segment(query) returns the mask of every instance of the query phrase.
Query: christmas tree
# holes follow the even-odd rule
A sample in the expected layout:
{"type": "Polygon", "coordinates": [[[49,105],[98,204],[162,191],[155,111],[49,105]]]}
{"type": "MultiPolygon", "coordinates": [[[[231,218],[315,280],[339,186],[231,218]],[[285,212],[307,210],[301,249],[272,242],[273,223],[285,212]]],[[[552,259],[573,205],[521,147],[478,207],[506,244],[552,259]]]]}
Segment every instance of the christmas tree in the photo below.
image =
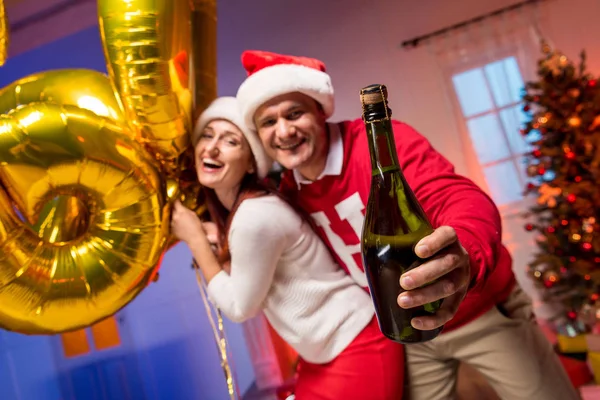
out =
{"type": "Polygon", "coordinates": [[[595,310],[600,308],[600,192],[600,83],[586,71],[586,53],[582,51],[578,65],[543,43],[543,55],[538,64],[539,81],[528,82],[524,90],[524,111],[530,117],[521,132],[533,150],[526,157],[526,170],[530,180],[526,191],[537,196],[537,203],[527,215],[530,222],[524,227],[529,231],[534,231],[539,234],[536,239],[538,249],[529,265],[529,272],[542,289],[546,302],[563,305],[559,314],[561,325],[575,327],[579,331],[591,329],[596,322],[595,310]]]}

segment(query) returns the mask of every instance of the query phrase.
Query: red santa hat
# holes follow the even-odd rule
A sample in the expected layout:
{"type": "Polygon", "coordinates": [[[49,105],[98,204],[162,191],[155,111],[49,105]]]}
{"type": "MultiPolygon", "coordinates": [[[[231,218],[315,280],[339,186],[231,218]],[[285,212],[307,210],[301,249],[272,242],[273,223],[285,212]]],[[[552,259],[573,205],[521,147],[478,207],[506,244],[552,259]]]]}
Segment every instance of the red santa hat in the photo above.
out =
{"type": "Polygon", "coordinates": [[[321,104],[326,117],[332,116],[334,109],[334,92],[330,77],[326,72],[324,63],[314,58],[292,56],[263,51],[244,51],[241,57],[242,63],[248,74],[247,78],[238,89],[237,96],[240,105],[243,118],[248,126],[254,127],[253,117],[257,109],[267,101],[277,96],[293,92],[299,92],[311,97],[321,104]]]}
{"type": "Polygon", "coordinates": [[[256,162],[258,179],[261,179],[265,177],[273,164],[272,160],[268,157],[260,140],[255,131],[248,128],[243,119],[240,113],[239,103],[235,97],[225,96],[216,99],[210,104],[200,116],[197,121],[191,139],[195,148],[204,129],[211,121],[219,119],[225,120],[230,122],[237,126],[244,135],[248,142],[256,162]]]}

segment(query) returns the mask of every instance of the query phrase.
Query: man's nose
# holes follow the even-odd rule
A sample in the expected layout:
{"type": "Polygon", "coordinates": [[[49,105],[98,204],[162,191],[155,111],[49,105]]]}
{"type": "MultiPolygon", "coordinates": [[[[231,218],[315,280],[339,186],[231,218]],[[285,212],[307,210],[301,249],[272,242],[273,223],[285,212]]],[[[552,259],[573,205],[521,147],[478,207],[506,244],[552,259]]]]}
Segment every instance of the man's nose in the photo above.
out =
{"type": "Polygon", "coordinates": [[[276,130],[276,134],[278,138],[284,140],[289,139],[289,138],[294,136],[296,131],[295,130],[294,126],[288,121],[284,119],[280,119],[277,123],[276,130]]]}

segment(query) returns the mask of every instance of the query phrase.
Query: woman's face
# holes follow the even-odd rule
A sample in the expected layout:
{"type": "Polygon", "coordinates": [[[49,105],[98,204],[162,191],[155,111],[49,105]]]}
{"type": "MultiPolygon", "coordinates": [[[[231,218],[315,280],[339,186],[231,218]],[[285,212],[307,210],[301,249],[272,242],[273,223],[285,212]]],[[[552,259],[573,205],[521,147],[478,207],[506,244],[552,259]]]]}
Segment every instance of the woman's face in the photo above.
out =
{"type": "Polygon", "coordinates": [[[254,172],[253,157],[249,144],[240,129],[229,121],[218,119],[210,122],[201,134],[195,149],[195,155],[196,169],[199,181],[203,186],[217,190],[230,190],[238,187],[246,174],[254,172]]]}

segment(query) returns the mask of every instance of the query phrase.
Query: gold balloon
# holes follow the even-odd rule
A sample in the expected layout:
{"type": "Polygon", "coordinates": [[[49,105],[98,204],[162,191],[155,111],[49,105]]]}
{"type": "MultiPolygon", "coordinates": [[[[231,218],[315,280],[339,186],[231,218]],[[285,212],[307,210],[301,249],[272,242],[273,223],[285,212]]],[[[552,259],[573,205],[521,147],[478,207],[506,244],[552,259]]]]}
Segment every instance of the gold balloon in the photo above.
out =
{"type": "Polygon", "coordinates": [[[57,333],[88,326],[116,312],[130,301],[155,277],[161,255],[175,241],[169,232],[170,206],[177,195],[200,215],[204,210],[195,173],[189,135],[193,119],[216,97],[216,0],[98,0],[100,26],[109,76],[86,70],[56,70],[30,75],[0,90],[0,133],[0,327],[24,333],[57,333]]]}
{"type": "Polygon", "coordinates": [[[108,79],[93,71],[65,71],[36,74],[0,91],[0,103],[4,108],[14,104],[14,110],[0,117],[0,309],[0,328],[27,333],[56,333],[88,326],[114,313],[131,301],[152,279],[166,242],[169,218],[166,184],[153,160],[149,158],[122,122],[117,100],[112,96],[108,79]],[[111,115],[113,119],[94,113],[88,109],[111,115]],[[18,106],[22,101],[30,104],[18,106]],[[39,101],[46,97],[53,100],[39,101]]]}
{"type": "MultiPolygon", "coordinates": [[[[162,254],[177,240],[169,234],[170,210],[174,198],[179,197],[200,216],[205,210],[194,168],[190,134],[195,119],[216,96],[216,0],[98,0],[100,30],[110,79],[96,72],[84,70],[59,70],[30,75],[0,90],[0,328],[28,334],[58,333],[89,326],[113,314],[132,300],[152,281],[156,281],[162,254]]],[[[231,371],[221,315],[217,312],[218,326],[207,309],[220,355],[230,397],[236,399],[236,385],[231,371]]],[[[0,0],[0,66],[4,63],[9,40],[3,0],[0,0]]]]}
{"type": "Polygon", "coordinates": [[[128,121],[132,124],[139,140],[158,161],[166,177],[178,180],[184,204],[202,214],[203,208],[193,163],[193,150],[190,145],[190,132],[193,127],[193,118],[207,106],[216,96],[216,0],[193,1],[190,8],[190,0],[98,0],[99,25],[110,77],[123,104],[128,121]]]}
{"type": "MultiPolygon", "coordinates": [[[[32,74],[16,81],[0,90],[0,114],[5,114],[21,106],[38,102],[47,102],[75,106],[88,110],[100,116],[106,117],[118,124],[126,126],[127,123],[119,100],[116,96],[106,75],[96,71],[80,69],[64,69],[32,74]]],[[[134,137],[133,132],[125,131],[129,136],[134,137]]]]}
{"type": "Polygon", "coordinates": [[[166,0],[162,1],[148,0],[100,0],[98,4],[99,22],[109,75],[123,103],[128,120],[134,126],[139,141],[149,149],[157,160],[161,160],[166,167],[171,168],[170,162],[177,159],[185,150],[189,142],[187,135],[191,126],[191,96],[189,78],[186,73],[191,39],[190,22],[190,9],[188,1],[166,0]],[[175,29],[175,22],[182,28],[175,29]]]}
{"type": "Polygon", "coordinates": [[[6,13],[5,9],[4,0],[0,0],[0,66],[4,65],[7,58],[9,39],[8,22],[6,13]]]}

